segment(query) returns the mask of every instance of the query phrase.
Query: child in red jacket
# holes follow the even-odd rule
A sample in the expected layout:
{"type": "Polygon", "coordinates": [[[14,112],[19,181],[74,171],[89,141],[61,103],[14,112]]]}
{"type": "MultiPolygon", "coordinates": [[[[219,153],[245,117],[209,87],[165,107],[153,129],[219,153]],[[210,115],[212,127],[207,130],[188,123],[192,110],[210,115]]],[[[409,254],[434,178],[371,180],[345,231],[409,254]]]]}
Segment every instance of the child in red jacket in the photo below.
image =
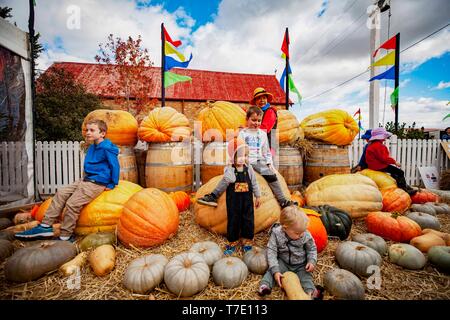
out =
{"type": "Polygon", "coordinates": [[[384,140],[391,136],[392,134],[388,132],[383,128],[379,127],[372,130],[370,139],[369,140],[369,144],[366,151],[366,161],[369,169],[386,172],[390,174],[396,181],[398,187],[404,190],[410,195],[414,195],[417,191],[407,185],[405,178],[404,171],[400,169],[401,164],[391,157],[390,156],[388,148],[383,144],[384,140]]]}
{"type": "Polygon", "coordinates": [[[260,129],[264,130],[267,134],[270,150],[271,148],[272,155],[274,155],[274,151],[272,146],[271,135],[272,130],[276,130],[277,126],[277,109],[269,104],[273,100],[273,95],[269,92],[268,92],[263,88],[259,87],[254,90],[253,98],[249,101],[250,105],[255,105],[260,108],[263,112],[262,123],[261,121],[260,129]]]}

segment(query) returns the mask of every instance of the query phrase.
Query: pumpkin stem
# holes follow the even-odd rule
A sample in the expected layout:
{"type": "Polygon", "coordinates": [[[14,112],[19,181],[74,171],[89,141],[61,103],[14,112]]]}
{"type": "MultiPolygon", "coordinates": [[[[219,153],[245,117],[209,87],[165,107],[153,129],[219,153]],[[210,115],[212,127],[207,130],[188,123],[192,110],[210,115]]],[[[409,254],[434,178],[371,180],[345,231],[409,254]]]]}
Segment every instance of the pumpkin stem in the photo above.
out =
{"type": "Polygon", "coordinates": [[[190,268],[192,265],[192,261],[190,259],[186,259],[185,261],[184,259],[184,267],[186,268],[190,268]]]}
{"type": "Polygon", "coordinates": [[[396,219],[403,214],[399,213],[401,212],[395,211],[391,213],[391,217],[395,219],[396,219]]]}
{"type": "Polygon", "coordinates": [[[365,249],[365,247],[363,246],[358,246],[354,249],[360,251],[365,249]]]}

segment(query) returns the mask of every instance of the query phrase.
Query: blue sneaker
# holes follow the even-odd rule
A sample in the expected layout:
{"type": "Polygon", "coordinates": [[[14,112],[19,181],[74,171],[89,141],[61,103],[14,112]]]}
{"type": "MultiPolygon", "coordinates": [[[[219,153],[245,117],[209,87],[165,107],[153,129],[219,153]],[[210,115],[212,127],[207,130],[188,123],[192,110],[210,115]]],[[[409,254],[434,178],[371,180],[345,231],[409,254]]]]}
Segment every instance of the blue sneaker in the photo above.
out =
{"type": "Polygon", "coordinates": [[[233,255],[231,254],[235,253],[236,249],[236,246],[228,245],[226,245],[226,250],[224,252],[225,255],[228,256],[233,255]]]}
{"type": "Polygon", "coordinates": [[[251,250],[252,250],[252,246],[250,245],[244,245],[242,248],[243,252],[245,253],[251,250]]]}
{"type": "Polygon", "coordinates": [[[15,237],[20,240],[34,240],[47,239],[51,239],[54,235],[53,228],[51,227],[44,227],[41,224],[29,230],[28,230],[15,234],[15,237]]]}

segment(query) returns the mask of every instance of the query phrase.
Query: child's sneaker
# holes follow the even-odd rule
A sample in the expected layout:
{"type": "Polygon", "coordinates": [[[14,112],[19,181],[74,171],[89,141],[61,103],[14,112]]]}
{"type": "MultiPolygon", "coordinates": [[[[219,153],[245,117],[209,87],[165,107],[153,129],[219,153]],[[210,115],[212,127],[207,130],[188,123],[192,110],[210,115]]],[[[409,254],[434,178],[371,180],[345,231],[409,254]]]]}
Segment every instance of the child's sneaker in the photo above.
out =
{"type": "Polygon", "coordinates": [[[226,250],[224,251],[224,255],[229,256],[231,256],[234,252],[235,254],[236,249],[236,245],[226,245],[226,250]]]}
{"type": "Polygon", "coordinates": [[[271,293],[271,289],[266,285],[264,284],[259,287],[258,292],[259,296],[262,296],[260,297],[267,295],[271,293]]]}
{"type": "Polygon", "coordinates": [[[210,193],[198,199],[197,202],[201,204],[210,206],[217,207],[217,197],[212,193],[210,193]]]}
{"type": "Polygon", "coordinates": [[[43,224],[39,224],[39,225],[29,230],[28,230],[15,234],[15,237],[20,240],[32,240],[51,239],[54,235],[53,229],[50,225],[50,227],[45,227],[41,225],[43,224]]]}
{"type": "Polygon", "coordinates": [[[242,248],[243,252],[245,253],[251,250],[252,250],[252,245],[250,245],[246,244],[248,245],[243,245],[242,248]]]}
{"type": "Polygon", "coordinates": [[[71,236],[67,238],[68,237],[62,237],[60,236],[55,239],[57,240],[63,241],[67,241],[73,243],[74,243],[76,239],[74,235],[72,234],[71,236]]]}
{"type": "Polygon", "coordinates": [[[315,300],[323,300],[323,296],[324,288],[322,286],[318,285],[314,291],[312,295],[312,299],[315,300]]]}

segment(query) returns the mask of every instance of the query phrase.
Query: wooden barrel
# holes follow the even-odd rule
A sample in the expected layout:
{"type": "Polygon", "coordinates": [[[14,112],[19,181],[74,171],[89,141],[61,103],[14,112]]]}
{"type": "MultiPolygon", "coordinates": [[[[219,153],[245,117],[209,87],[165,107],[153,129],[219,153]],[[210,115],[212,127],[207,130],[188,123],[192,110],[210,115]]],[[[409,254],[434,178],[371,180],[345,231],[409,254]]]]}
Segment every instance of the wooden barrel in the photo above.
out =
{"type": "Polygon", "coordinates": [[[120,150],[118,157],[118,159],[120,166],[120,180],[124,180],[129,181],[134,183],[138,183],[138,175],[136,159],[134,151],[133,146],[118,146],[120,150]]]}
{"type": "Polygon", "coordinates": [[[192,192],[193,177],[192,148],[190,143],[178,142],[172,142],[170,143],[154,143],[150,144],[147,152],[145,173],[146,187],[149,188],[157,188],[166,192],[183,191],[192,192]]]}
{"type": "Polygon", "coordinates": [[[147,150],[138,149],[134,149],[136,160],[138,172],[138,184],[144,188],[146,188],[145,173],[146,164],[147,150]]]}
{"type": "Polygon", "coordinates": [[[202,184],[206,183],[212,178],[219,175],[223,175],[225,165],[226,165],[228,160],[227,147],[227,142],[211,142],[204,145],[202,156],[201,171],[201,178],[202,184]]]}
{"type": "Polygon", "coordinates": [[[310,183],[319,179],[324,176],[334,174],[341,174],[350,173],[350,163],[349,159],[348,146],[339,146],[330,144],[314,143],[311,155],[307,158],[305,167],[304,168],[304,179],[306,183],[310,183]]]}
{"type": "Polygon", "coordinates": [[[300,150],[297,148],[286,146],[280,146],[278,155],[279,159],[278,171],[284,178],[287,184],[289,190],[292,194],[293,191],[300,190],[303,180],[303,165],[302,156],[300,150]]]}

